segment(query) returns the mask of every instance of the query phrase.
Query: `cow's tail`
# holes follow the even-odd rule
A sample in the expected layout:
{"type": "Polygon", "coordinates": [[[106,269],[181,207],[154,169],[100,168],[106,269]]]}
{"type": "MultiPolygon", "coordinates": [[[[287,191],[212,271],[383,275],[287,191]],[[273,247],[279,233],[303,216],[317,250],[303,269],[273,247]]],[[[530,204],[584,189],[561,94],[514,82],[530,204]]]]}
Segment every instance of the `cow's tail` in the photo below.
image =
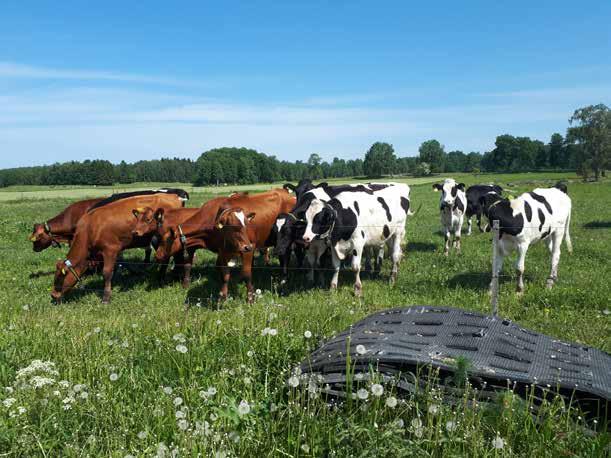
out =
{"type": "Polygon", "coordinates": [[[411,209],[408,209],[407,214],[407,216],[414,216],[418,214],[421,209],[423,205],[423,203],[420,203],[420,205],[416,211],[417,212],[412,212],[411,209]]]}
{"type": "Polygon", "coordinates": [[[570,254],[571,253],[573,252],[573,248],[572,243],[570,236],[570,228],[571,213],[569,210],[569,213],[565,223],[564,233],[564,237],[566,244],[567,250],[570,254]]]}

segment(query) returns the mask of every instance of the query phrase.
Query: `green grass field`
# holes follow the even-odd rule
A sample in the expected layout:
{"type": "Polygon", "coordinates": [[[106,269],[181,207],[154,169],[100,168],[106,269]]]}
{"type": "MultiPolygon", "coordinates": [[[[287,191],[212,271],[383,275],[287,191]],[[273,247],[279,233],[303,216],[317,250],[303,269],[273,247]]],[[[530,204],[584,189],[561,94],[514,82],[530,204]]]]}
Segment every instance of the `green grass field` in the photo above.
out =
{"type": "MultiPolygon", "coordinates": [[[[218,308],[213,299],[219,289],[211,255],[201,252],[193,272],[194,282],[188,291],[175,282],[160,289],[155,275],[141,265],[118,272],[111,305],[101,305],[102,276],[92,276],[60,306],[50,304],[51,272],[57,259],[65,256],[66,248],[34,253],[27,239],[33,224],[54,216],[74,199],[107,193],[109,189],[10,189],[0,192],[0,387],[0,451],[0,456],[193,456],[426,456],[605,456],[609,449],[609,434],[588,434],[579,415],[556,402],[545,405],[537,419],[529,413],[529,405],[508,394],[496,404],[471,406],[466,393],[464,405],[450,407],[440,403],[434,388],[394,405],[392,392],[336,406],[305,390],[286,386],[292,369],[321,341],[374,311],[397,306],[430,304],[455,306],[478,311],[489,312],[487,288],[490,279],[491,235],[478,233],[463,237],[463,255],[444,258],[439,230],[438,196],[429,183],[439,178],[407,179],[412,186],[412,207],[421,211],[408,222],[406,247],[397,285],[388,287],[389,262],[378,279],[364,274],[364,297],[359,300],[352,295],[352,273],[342,273],[338,293],[307,287],[298,271],[283,291],[271,271],[258,262],[254,281],[262,293],[253,306],[246,303],[245,286],[232,283],[232,299],[218,308]],[[261,335],[264,328],[277,329],[277,335],[261,335]],[[34,360],[50,361],[54,364],[33,364],[34,360]]],[[[551,292],[544,288],[551,261],[545,245],[534,245],[526,259],[526,293],[516,298],[512,259],[506,262],[500,297],[500,314],[536,331],[611,351],[610,301],[611,181],[583,184],[572,174],[518,174],[514,175],[457,175],[468,184],[495,181],[513,195],[566,178],[573,203],[572,234],[575,253],[562,252],[558,282],[551,292]]],[[[214,194],[239,188],[195,188],[189,206],[199,205],[214,194]]],[[[140,262],[144,252],[137,250],[125,253],[126,261],[140,262]]],[[[271,187],[266,185],[245,187],[254,191],[271,187]]]]}

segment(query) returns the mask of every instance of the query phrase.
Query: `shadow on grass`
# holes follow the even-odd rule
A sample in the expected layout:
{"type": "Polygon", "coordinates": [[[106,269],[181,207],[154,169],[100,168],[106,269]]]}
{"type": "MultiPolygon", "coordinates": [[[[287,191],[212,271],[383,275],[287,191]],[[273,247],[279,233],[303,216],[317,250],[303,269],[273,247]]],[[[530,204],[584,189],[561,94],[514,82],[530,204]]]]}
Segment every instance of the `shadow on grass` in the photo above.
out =
{"type": "MultiPolygon", "coordinates": [[[[447,281],[447,286],[450,288],[455,288],[459,287],[465,289],[469,289],[479,291],[484,290],[488,290],[491,280],[491,272],[464,272],[456,275],[447,281]]],[[[509,274],[508,271],[504,271],[499,278],[499,285],[510,285],[515,283],[516,279],[509,274]]],[[[534,279],[533,275],[529,275],[529,273],[525,271],[524,278],[524,282],[532,282],[534,279]]]]}
{"type": "Polygon", "coordinates": [[[582,225],[586,229],[598,229],[611,228],[611,221],[592,221],[582,225]]]}
{"type": "Polygon", "coordinates": [[[437,251],[438,245],[428,242],[409,242],[407,246],[407,252],[432,252],[437,251]]]}

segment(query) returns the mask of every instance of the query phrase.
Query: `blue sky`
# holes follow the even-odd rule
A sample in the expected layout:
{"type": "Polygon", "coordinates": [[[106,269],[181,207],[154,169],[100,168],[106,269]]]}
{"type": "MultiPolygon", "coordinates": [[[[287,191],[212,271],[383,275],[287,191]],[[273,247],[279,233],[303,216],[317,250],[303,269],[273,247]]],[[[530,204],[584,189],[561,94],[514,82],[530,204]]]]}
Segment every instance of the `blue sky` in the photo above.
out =
{"type": "Polygon", "coordinates": [[[361,157],[373,141],[390,141],[399,155],[415,155],[421,141],[436,137],[448,150],[485,151],[493,147],[495,136],[506,133],[548,140],[553,131],[564,133],[573,109],[590,103],[611,103],[611,2],[489,2],[290,2],[111,2],[47,2],[5,1],[0,16],[0,168],[96,158],[131,161],[169,156],[194,158],[207,149],[219,146],[248,146],[283,159],[305,159],[314,151],[326,159],[361,157]]]}

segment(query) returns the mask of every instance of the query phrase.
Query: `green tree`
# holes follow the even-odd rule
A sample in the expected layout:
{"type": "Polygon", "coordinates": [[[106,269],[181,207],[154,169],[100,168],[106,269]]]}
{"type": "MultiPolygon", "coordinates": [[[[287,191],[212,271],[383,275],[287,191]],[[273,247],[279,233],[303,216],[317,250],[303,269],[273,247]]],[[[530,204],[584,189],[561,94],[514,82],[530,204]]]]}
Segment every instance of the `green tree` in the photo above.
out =
{"type": "Polygon", "coordinates": [[[367,152],[363,164],[363,171],[367,177],[380,177],[383,175],[392,174],[396,165],[396,157],[392,145],[382,142],[375,142],[367,152]]]}
{"type": "Polygon", "coordinates": [[[444,172],[444,166],[445,156],[444,147],[437,140],[433,139],[422,143],[419,149],[419,155],[420,161],[428,163],[432,172],[444,172]]]}
{"type": "Polygon", "coordinates": [[[577,109],[569,120],[570,126],[567,131],[567,141],[580,144],[583,148],[580,168],[586,171],[590,168],[593,172],[595,178],[598,182],[601,173],[604,177],[606,167],[608,167],[611,161],[611,112],[607,106],[603,104],[598,104],[577,109]]]}
{"type": "Polygon", "coordinates": [[[309,178],[314,179],[319,179],[323,177],[323,171],[321,166],[322,160],[320,156],[316,153],[312,153],[309,158],[307,163],[308,167],[308,172],[309,178]]]}

